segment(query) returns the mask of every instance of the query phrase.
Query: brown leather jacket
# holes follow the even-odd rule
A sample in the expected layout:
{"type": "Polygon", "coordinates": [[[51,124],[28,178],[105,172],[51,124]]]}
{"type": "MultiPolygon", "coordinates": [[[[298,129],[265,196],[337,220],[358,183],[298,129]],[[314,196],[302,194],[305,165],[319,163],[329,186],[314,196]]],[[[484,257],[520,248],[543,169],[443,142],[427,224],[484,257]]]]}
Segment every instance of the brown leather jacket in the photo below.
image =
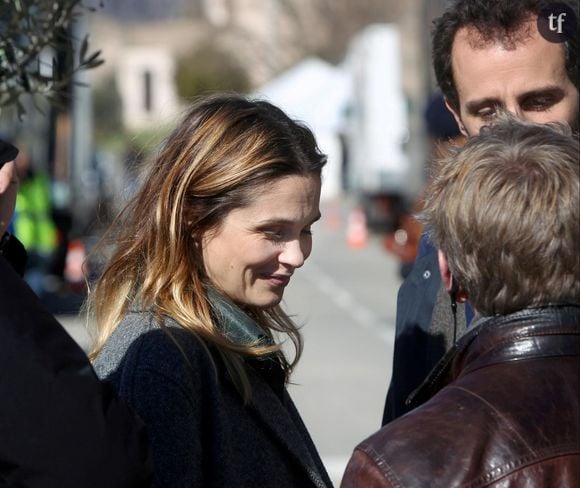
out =
{"type": "Polygon", "coordinates": [[[518,312],[507,316],[491,318],[478,322],[441,361],[411,399],[412,403],[422,405],[389,424],[356,447],[343,479],[342,488],[425,487],[580,487],[580,305],[562,305],[518,312]]]}

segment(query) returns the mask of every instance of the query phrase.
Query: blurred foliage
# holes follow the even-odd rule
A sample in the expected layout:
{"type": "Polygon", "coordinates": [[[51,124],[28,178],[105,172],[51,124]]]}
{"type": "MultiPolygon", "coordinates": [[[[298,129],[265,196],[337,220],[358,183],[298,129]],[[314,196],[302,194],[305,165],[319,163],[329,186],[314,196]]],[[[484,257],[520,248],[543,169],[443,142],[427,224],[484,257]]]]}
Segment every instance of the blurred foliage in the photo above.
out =
{"type": "Polygon", "coordinates": [[[250,83],[244,68],[240,66],[233,56],[210,44],[205,44],[189,55],[178,59],[175,79],[178,95],[182,98],[187,100],[212,91],[233,91],[243,93],[250,89],[250,83]]]}
{"type": "Polygon", "coordinates": [[[147,130],[131,131],[124,126],[122,118],[122,100],[114,76],[110,76],[94,87],[92,99],[93,106],[94,134],[97,145],[119,154],[131,151],[146,155],[155,150],[173,128],[172,126],[157,125],[147,130]]]}
{"type": "Polygon", "coordinates": [[[129,133],[130,145],[142,152],[148,154],[155,151],[160,148],[165,138],[169,136],[174,127],[173,125],[160,125],[147,130],[131,131],[129,133]]]}
{"type": "Polygon", "coordinates": [[[93,107],[94,125],[96,142],[102,144],[106,144],[111,142],[120,137],[123,137],[122,108],[122,102],[114,76],[110,76],[98,85],[94,86],[92,99],[93,107]]]}
{"type": "Polygon", "coordinates": [[[0,108],[14,106],[20,118],[24,115],[25,109],[22,100],[23,96],[41,97],[58,107],[63,107],[69,95],[69,87],[75,73],[80,70],[95,68],[104,62],[100,56],[100,51],[89,52],[88,35],[82,39],[75,39],[71,33],[70,26],[85,10],[93,10],[83,6],[82,0],[0,0],[0,108]],[[74,48],[79,43],[78,53],[74,48]]]}
{"type": "Polygon", "coordinates": [[[292,38],[285,41],[301,47],[302,51],[310,55],[316,55],[333,64],[341,62],[353,37],[369,24],[397,21],[407,4],[398,0],[316,0],[306,3],[299,0],[280,0],[280,7],[290,19],[293,19],[291,33],[292,38]]]}

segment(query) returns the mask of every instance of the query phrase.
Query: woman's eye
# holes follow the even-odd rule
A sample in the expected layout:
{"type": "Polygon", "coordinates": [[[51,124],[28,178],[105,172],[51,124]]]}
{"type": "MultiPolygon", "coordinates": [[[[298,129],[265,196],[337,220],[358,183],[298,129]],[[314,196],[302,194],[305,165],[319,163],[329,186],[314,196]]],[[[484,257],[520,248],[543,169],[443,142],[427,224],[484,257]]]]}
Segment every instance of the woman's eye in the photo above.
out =
{"type": "MultiPolygon", "coordinates": [[[[265,237],[269,240],[276,243],[280,243],[284,242],[288,240],[294,239],[292,231],[278,230],[263,230],[262,232],[265,237]]],[[[300,236],[312,236],[312,230],[310,227],[304,229],[300,231],[300,236]]]]}
{"type": "Polygon", "coordinates": [[[264,235],[269,239],[277,242],[283,240],[283,235],[281,231],[264,231],[264,235]]]}

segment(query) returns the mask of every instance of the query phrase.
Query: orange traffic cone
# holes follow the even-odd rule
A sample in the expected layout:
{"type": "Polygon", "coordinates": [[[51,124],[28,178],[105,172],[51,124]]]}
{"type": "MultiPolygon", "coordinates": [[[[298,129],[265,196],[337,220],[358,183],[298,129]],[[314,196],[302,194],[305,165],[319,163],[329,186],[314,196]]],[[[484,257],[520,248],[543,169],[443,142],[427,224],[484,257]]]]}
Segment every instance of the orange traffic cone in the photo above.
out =
{"type": "Polygon", "coordinates": [[[346,234],[347,240],[347,244],[353,249],[359,249],[363,248],[367,245],[368,237],[368,233],[365,213],[361,208],[352,209],[349,215],[346,234]]]}
{"type": "Polygon", "coordinates": [[[64,275],[67,281],[72,284],[79,284],[84,283],[84,279],[83,266],[86,256],[84,243],[79,239],[75,239],[70,242],[68,246],[68,250],[65,264],[64,275]]]}

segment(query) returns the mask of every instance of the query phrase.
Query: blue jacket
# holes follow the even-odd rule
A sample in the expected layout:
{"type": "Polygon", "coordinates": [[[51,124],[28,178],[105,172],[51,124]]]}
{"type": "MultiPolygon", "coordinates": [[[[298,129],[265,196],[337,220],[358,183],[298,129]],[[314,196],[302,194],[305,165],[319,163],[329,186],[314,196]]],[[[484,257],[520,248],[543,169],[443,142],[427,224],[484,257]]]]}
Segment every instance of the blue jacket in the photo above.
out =
{"type": "MultiPolygon", "coordinates": [[[[448,322],[443,330],[434,331],[432,325],[433,314],[439,292],[442,285],[436,249],[424,233],[420,241],[418,255],[412,270],[399,289],[397,301],[396,330],[392,376],[386,400],[382,423],[384,425],[408,412],[411,408],[406,402],[407,398],[422,382],[447,351],[448,338],[452,336],[454,325],[451,310],[448,311],[448,322]]],[[[466,306],[465,313],[468,324],[474,314],[470,307],[466,306]]]]}

